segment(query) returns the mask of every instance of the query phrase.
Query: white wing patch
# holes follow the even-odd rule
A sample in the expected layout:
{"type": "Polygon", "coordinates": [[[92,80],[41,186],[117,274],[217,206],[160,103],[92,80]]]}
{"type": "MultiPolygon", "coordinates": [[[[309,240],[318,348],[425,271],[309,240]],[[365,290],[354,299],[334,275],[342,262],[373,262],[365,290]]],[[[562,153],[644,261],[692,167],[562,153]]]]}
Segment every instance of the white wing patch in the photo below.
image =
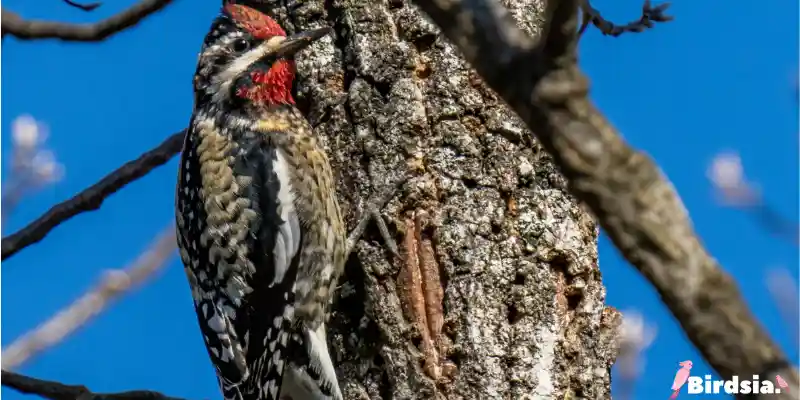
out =
{"type": "Polygon", "coordinates": [[[294,196],[292,192],[292,183],[291,183],[289,166],[282,151],[278,150],[276,159],[273,164],[273,169],[278,179],[280,186],[277,197],[278,207],[278,213],[283,222],[279,227],[279,231],[275,241],[274,254],[274,279],[270,287],[282,281],[288,269],[290,264],[299,251],[300,243],[300,225],[294,204],[294,196]]]}
{"type": "Polygon", "coordinates": [[[306,330],[302,333],[302,341],[310,361],[308,365],[304,365],[302,368],[290,362],[287,368],[281,395],[289,398],[296,399],[344,400],[339,386],[335,371],[325,338],[326,332],[325,324],[321,324],[316,331],[306,330]],[[313,379],[306,370],[314,370],[314,375],[319,376],[319,379],[313,379]]]}

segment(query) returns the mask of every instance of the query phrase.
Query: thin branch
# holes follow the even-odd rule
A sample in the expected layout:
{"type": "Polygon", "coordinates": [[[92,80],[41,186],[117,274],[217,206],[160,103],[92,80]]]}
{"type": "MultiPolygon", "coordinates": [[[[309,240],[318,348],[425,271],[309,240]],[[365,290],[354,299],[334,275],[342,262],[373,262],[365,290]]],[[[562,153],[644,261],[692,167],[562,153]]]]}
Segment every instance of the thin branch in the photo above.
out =
{"type": "MultiPolygon", "coordinates": [[[[689,338],[723,379],[731,379],[733,375],[783,376],[793,388],[800,386],[797,370],[790,365],[786,356],[751,313],[733,280],[704,248],[677,193],[650,157],[631,148],[588,98],[589,82],[577,65],[577,53],[579,0],[556,0],[547,36],[536,41],[520,29],[499,2],[490,0],[416,0],[416,4],[438,25],[487,83],[525,122],[557,164],[569,183],[570,190],[592,213],[621,253],[654,286],[689,338]],[[697,281],[700,290],[685,290],[697,281]]],[[[769,398],[792,398],[785,391],[769,398]]]]}
{"type": "Polygon", "coordinates": [[[174,228],[171,226],[157,237],[148,250],[141,254],[127,269],[108,271],[105,275],[98,286],[89,291],[68,307],[31,332],[27,333],[4,349],[0,355],[3,369],[14,369],[44,350],[62,341],[65,337],[84,325],[92,318],[96,316],[114,300],[138,286],[165,266],[167,260],[176,248],[174,228]]]}
{"type": "Polygon", "coordinates": [[[41,240],[55,227],[78,214],[99,209],[105,199],[130,183],[144,176],[155,168],[164,164],[180,151],[184,134],[184,130],[174,134],[155,148],[145,153],[136,159],[125,164],[105,177],[101,180],[72,198],[53,207],[46,213],[22,229],[2,239],[0,259],[5,260],[24,248],[41,240]]]}
{"type": "Polygon", "coordinates": [[[622,325],[620,326],[618,339],[619,352],[615,364],[618,374],[614,376],[618,386],[618,398],[624,400],[630,400],[634,398],[635,386],[640,379],[645,369],[645,361],[644,352],[653,342],[658,334],[655,327],[649,324],[639,312],[633,310],[629,310],[622,313],[622,325]]]}
{"type": "Polygon", "coordinates": [[[69,385],[53,381],[49,381],[30,377],[9,371],[3,370],[0,378],[3,386],[13,389],[21,393],[37,395],[43,398],[54,400],[98,400],[102,399],[107,400],[182,400],[182,399],[165,395],[157,392],[141,390],[115,393],[93,393],[86,387],[82,385],[69,385]]]}
{"type": "Polygon", "coordinates": [[[738,154],[729,151],[718,154],[714,159],[709,169],[708,174],[721,201],[726,205],[735,207],[750,213],[769,232],[789,241],[795,245],[800,245],[800,227],[797,222],[792,221],[783,215],[774,207],[769,204],[761,193],[756,184],[750,182],[746,179],[741,160],[738,154]]]}
{"type": "Polygon", "coordinates": [[[579,35],[583,34],[590,23],[601,31],[605,35],[616,37],[624,33],[639,33],[654,27],[656,22],[667,22],[673,20],[673,17],[663,14],[671,3],[663,3],[653,7],[650,0],[645,0],[639,20],[622,25],[617,25],[603,18],[598,10],[592,7],[590,0],[580,0],[579,3],[583,15],[579,35]]]}
{"type": "Polygon", "coordinates": [[[771,233],[783,239],[787,240],[794,245],[800,245],[800,231],[797,223],[792,221],[777,210],[777,209],[763,201],[754,208],[755,216],[762,225],[771,233]]]}
{"type": "Polygon", "coordinates": [[[795,347],[800,344],[800,310],[798,303],[800,296],[798,289],[797,281],[786,268],[774,268],[767,272],[766,282],[769,292],[780,312],[782,318],[789,329],[791,334],[790,336],[795,347]]]}
{"type": "Polygon", "coordinates": [[[71,0],[63,0],[66,4],[72,7],[77,8],[83,11],[89,12],[92,11],[102,5],[102,3],[100,2],[95,2],[84,4],[79,3],[71,0]]]}
{"type": "Polygon", "coordinates": [[[24,40],[39,39],[57,39],[65,41],[71,41],[92,42],[101,41],[112,35],[134,26],[147,17],[161,10],[173,0],[142,0],[133,6],[122,12],[102,21],[92,24],[75,24],[36,20],[25,20],[16,13],[0,8],[1,15],[0,28],[3,37],[8,34],[24,40]]]}

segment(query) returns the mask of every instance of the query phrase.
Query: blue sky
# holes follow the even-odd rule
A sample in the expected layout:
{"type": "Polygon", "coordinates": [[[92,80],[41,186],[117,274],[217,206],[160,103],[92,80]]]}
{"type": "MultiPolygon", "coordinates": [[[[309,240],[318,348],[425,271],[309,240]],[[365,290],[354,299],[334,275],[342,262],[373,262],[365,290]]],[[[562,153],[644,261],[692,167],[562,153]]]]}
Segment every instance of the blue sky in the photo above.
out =
{"type": "MultiPolygon", "coordinates": [[[[746,213],[718,206],[704,172],[716,153],[730,149],[740,152],[748,176],[760,185],[771,204],[792,220],[798,220],[798,117],[792,84],[798,65],[798,2],[774,0],[763,2],[681,1],[671,7],[676,20],[643,34],[607,38],[590,29],[581,45],[582,65],[593,81],[592,97],[631,143],[653,156],[676,185],[707,248],[738,281],[748,303],[780,344],[792,355],[797,351],[767,292],[763,277],[770,266],[786,266],[797,277],[797,248],[766,233],[746,213]]],[[[6,222],[6,234],[20,228],[54,204],[72,196],[124,162],[153,147],[188,122],[192,100],[191,79],[199,46],[220,2],[180,0],[143,23],[100,44],[65,44],[54,41],[20,42],[7,37],[2,62],[2,141],[9,145],[11,121],[21,114],[30,114],[50,125],[49,143],[66,169],[65,179],[27,199],[6,222]]],[[[183,273],[175,256],[170,266],[156,280],[127,297],[62,344],[25,365],[22,371],[38,377],[85,384],[97,392],[145,388],[191,398],[218,398],[216,384],[201,341],[183,273]]],[[[2,266],[2,346],[47,318],[95,284],[102,270],[121,267],[138,255],[172,219],[176,164],[174,160],[108,199],[100,211],[80,215],[51,232],[44,241],[16,255],[2,266]]],[[[666,397],[679,360],[694,359],[693,375],[709,371],[654,292],[603,237],[600,243],[600,265],[610,305],[623,309],[638,309],[658,330],[658,337],[647,353],[647,374],[638,382],[637,399],[666,397]]],[[[127,8],[133,1],[107,2],[93,13],[85,13],[54,1],[5,0],[3,6],[26,17],[89,23],[127,8]]],[[[639,0],[594,1],[604,16],[619,22],[638,17],[639,0]]],[[[14,400],[22,397],[4,388],[1,395],[14,400]]],[[[10,146],[2,146],[2,156],[8,160],[10,146]]]]}

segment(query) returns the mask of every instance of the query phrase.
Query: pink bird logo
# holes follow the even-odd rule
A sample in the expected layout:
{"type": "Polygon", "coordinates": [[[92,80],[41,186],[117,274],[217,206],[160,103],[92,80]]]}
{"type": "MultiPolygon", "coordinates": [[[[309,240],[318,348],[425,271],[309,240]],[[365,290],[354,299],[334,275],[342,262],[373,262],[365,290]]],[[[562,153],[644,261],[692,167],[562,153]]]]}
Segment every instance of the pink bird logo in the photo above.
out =
{"type": "Polygon", "coordinates": [[[776,375],[776,380],[779,387],[783,389],[787,389],[789,385],[785,382],[785,381],[780,375],[776,375]]]}
{"type": "Polygon", "coordinates": [[[691,360],[687,360],[680,363],[679,364],[682,368],[679,369],[675,376],[671,389],[673,392],[671,396],[670,395],[670,400],[676,399],[682,386],[686,383],[690,375],[690,370],[693,364],[691,360]]]}

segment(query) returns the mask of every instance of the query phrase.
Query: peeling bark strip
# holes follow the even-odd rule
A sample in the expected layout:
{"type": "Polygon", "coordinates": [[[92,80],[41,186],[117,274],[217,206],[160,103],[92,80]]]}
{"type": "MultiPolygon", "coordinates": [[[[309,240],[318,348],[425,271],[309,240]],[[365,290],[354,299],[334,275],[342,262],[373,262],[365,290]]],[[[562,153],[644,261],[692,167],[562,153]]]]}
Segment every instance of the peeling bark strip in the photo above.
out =
{"type": "MultiPolygon", "coordinates": [[[[443,344],[441,338],[442,327],[444,322],[443,301],[443,283],[440,277],[439,267],[435,259],[435,255],[432,242],[430,238],[423,238],[422,233],[426,223],[424,219],[428,216],[424,211],[416,212],[415,220],[417,243],[417,251],[419,255],[419,265],[422,277],[422,283],[427,321],[427,328],[440,355],[443,351],[443,344]]],[[[435,377],[438,378],[438,372],[435,377]]]]}
{"type": "MultiPolygon", "coordinates": [[[[299,79],[297,101],[307,113],[337,173],[338,193],[351,224],[373,192],[407,174],[413,177],[381,213],[402,249],[404,260],[388,261],[377,232],[372,226],[350,259],[329,327],[330,344],[344,396],[348,399],[427,400],[610,398],[610,366],[615,358],[616,311],[604,307],[605,292],[597,269],[596,225],[567,193],[565,181],[525,126],[461,59],[458,52],[408,0],[241,0],[271,13],[288,32],[332,25],[336,37],[319,42],[296,57],[299,79]],[[556,300],[558,274],[564,274],[579,308],[558,307],[556,300]],[[569,253],[568,262],[558,273],[538,254],[569,253]],[[420,331],[416,344],[411,323],[420,331]]],[[[509,0],[504,2],[520,26],[533,35],[540,30],[544,6],[543,0],[509,0]]]]}
{"type": "Polygon", "coordinates": [[[431,259],[432,255],[432,247],[429,240],[422,241],[419,221],[419,212],[416,218],[406,218],[405,223],[406,232],[403,249],[404,260],[398,278],[398,286],[404,295],[401,300],[405,305],[407,315],[421,337],[420,348],[424,357],[424,368],[429,377],[435,380],[439,379],[441,375],[441,369],[439,364],[440,336],[443,317],[441,301],[442,297],[442,289],[437,270],[434,275],[429,269],[436,264],[431,259]]]}

